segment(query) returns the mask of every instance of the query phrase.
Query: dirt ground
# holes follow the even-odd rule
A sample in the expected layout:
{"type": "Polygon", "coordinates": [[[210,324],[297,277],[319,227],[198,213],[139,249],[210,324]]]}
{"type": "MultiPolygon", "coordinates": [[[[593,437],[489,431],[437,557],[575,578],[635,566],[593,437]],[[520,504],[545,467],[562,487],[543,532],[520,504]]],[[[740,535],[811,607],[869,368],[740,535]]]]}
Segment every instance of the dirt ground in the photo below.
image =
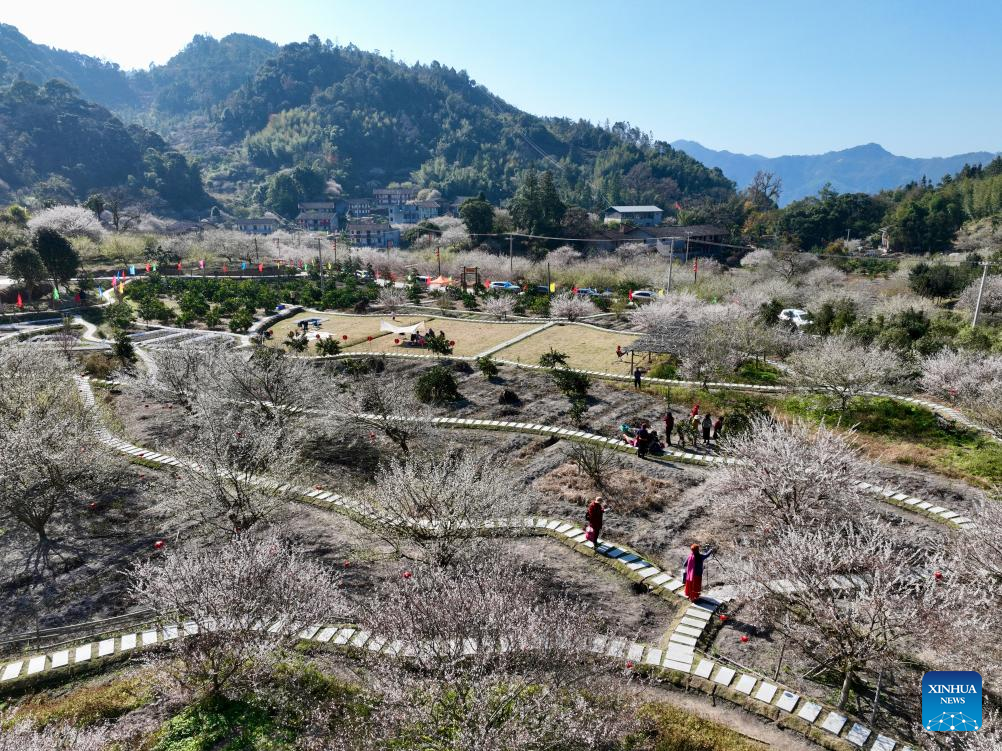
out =
{"type": "Polygon", "coordinates": [[[617,345],[625,348],[639,337],[636,333],[600,331],[590,327],[571,323],[556,325],[498,352],[496,358],[536,364],[541,355],[553,349],[567,354],[569,367],[630,375],[629,355],[617,360],[615,353],[617,345]]]}
{"type": "MultiPolygon", "coordinates": [[[[425,322],[437,332],[444,332],[448,340],[456,342],[453,348],[454,355],[465,357],[478,355],[502,343],[534,329],[539,328],[539,324],[495,323],[439,318],[430,318],[425,322]]],[[[389,351],[412,352],[422,352],[422,350],[412,350],[394,343],[395,336],[383,336],[371,342],[366,342],[347,348],[346,352],[361,351],[369,351],[384,352],[389,351]]],[[[427,326],[422,326],[420,330],[425,331],[427,326]]]]}
{"type": "MultiPolygon", "coordinates": [[[[289,331],[298,331],[296,323],[305,319],[318,318],[323,321],[318,329],[310,328],[311,333],[322,331],[335,335],[337,341],[345,346],[349,346],[367,343],[368,335],[375,338],[387,335],[380,331],[381,318],[376,316],[358,316],[311,312],[304,312],[278,322],[270,329],[275,333],[273,339],[268,342],[270,346],[283,347],[282,342],[289,331]],[[345,335],[349,337],[346,341],[341,338],[345,335]]],[[[399,316],[397,322],[403,325],[411,325],[429,320],[430,316],[399,316]]]]}

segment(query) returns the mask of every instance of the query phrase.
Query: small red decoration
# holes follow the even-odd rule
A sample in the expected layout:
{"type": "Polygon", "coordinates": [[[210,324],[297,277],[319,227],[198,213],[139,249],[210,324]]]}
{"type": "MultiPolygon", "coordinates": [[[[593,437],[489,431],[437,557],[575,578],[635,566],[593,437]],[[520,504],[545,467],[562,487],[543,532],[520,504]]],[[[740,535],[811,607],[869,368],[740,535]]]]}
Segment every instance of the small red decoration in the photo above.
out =
{"type": "Polygon", "coordinates": [[[154,544],[154,548],[158,550],[163,549],[164,545],[165,547],[165,542],[162,540],[157,540],[154,544]]]}
{"type": "Polygon", "coordinates": [[[393,343],[398,345],[400,344],[400,340],[399,338],[395,338],[393,343]]]}
{"type": "Polygon", "coordinates": [[[626,666],[626,668],[632,670],[634,666],[634,665],[633,661],[627,661],[626,666]]]}
{"type": "Polygon", "coordinates": [[[343,565],[344,568],[346,568],[350,567],[350,563],[349,560],[344,560],[343,565]]]}
{"type": "Polygon", "coordinates": [[[719,620],[722,622],[726,622],[728,618],[728,616],[724,614],[722,614],[719,616],[719,620]]]}
{"type": "Polygon", "coordinates": [[[88,508],[91,510],[96,510],[97,508],[97,504],[96,502],[93,502],[89,503],[88,508]]]}
{"type": "Polygon", "coordinates": [[[454,347],[456,343],[454,340],[450,340],[449,345],[450,347],[454,347]]]}
{"type": "Polygon", "coordinates": [[[408,579],[412,578],[412,572],[410,571],[404,571],[403,574],[403,578],[408,579]]]}
{"type": "Polygon", "coordinates": [[[747,635],[743,635],[739,638],[742,643],[746,643],[749,641],[749,637],[747,635]]]}
{"type": "Polygon", "coordinates": [[[348,336],[346,335],[342,335],[342,339],[343,341],[347,341],[348,340],[348,336]]]}
{"type": "Polygon", "coordinates": [[[373,338],[370,334],[370,336],[367,336],[367,341],[370,342],[374,339],[373,338]]]}
{"type": "Polygon", "coordinates": [[[943,577],[943,576],[942,572],[937,570],[934,574],[934,577],[936,581],[941,581],[943,577]]]}
{"type": "Polygon", "coordinates": [[[313,487],[317,490],[323,490],[323,486],[318,484],[313,487]]]}

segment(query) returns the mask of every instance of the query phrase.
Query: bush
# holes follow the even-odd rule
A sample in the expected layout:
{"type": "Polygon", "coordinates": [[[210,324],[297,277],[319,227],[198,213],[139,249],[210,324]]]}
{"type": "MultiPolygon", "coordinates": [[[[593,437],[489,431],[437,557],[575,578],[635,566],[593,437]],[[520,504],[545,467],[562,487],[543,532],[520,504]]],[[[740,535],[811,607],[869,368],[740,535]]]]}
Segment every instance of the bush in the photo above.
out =
{"type": "Polygon", "coordinates": [[[114,363],[105,353],[93,353],[86,356],[83,361],[83,372],[89,376],[100,379],[109,379],[114,369],[114,363]]]}
{"type": "Polygon", "coordinates": [[[340,354],[340,345],[334,337],[326,337],[315,340],[315,347],[318,354],[324,356],[334,356],[340,354]]]}
{"type": "Polygon", "coordinates": [[[221,321],[220,306],[214,305],[209,308],[204,317],[204,322],[209,329],[215,328],[221,321]]]}
{"type": "Polygon", "coordinates": [[[415,386],[415,394],[421,402],[442,404],[458,400],[460,396],[456,379],[452,371],[441,365],[436,365],[424,373],[419,377],[415,386]]]}
{"type": "Polygon", "coordinates": [[[339,361],[340,371],[346,375],[355,377],[384,372],[386,366],[385,359],[381,357],[366,357],[356,358],[352,357],[339,361]]]}
{"type": "Polygon", "coordinates": [[[590,379],[584,374],[572,371],[564,370],[554,370],[551,374],[558,388],[562,394],[570,399],[587,397],[590,384],[590,379]]]}
{"type": "Polygon", "coordinates": [[[468,292],[462,292],[460,299],[464,307],[468,310],[477,310],[478,304],[475,296],[468,292]]]}
{"type": "Polygon", "coordinates": [[[293,352],[301,353],[306,351],[309,343],[307,337],[304,333],[298,333],[294,331],[289,331],[286,338],[283,342],[283,345],[293,352]]]}
{"type": "Polygon", "coordinates": [[[495,361],[489,356],[484,356],[477,358],[476,363],[477,367],[485,378],[490,379],[497,377],[499,373],[499,369],[495,361]]]}
{"type": "Polygon", "coordinates": [[[25,706],[19,716],[31,719],[40,726],[54,723],[69,723],[77,727],[85,727],[104,721],[115,719],[146,704],[151,696],[150,688],[138,678],[125,678],[100,687],[87,686],[72,690],[68,694],[25,706]]]}
{"type": "Polygon", "coordinates": [[[677,364],[671,361],[664,361],[654,364],[648,372],[648,377],[655,378],[673,380],[678,378],[677,364]]]}
{"type": "Polygon", "coordinates": [[[577,443],[573,443],[568,451],[568,457],[578,470],[587,476],[598,490],[605,490],[605,480],[607,475],[616,465],[615,453],[604,445],[577,443]]]}
{"type": "Polygon", "coordinates": [[[126,331],[120,329],[116,332],[112,349],[113,354],[125,363],[130,363],[135,362],[136,358],[135,348],[126,331]]]}
{"type": "Polygon", "coordinates": [[[564,353],[554,350],[552,347],[549,352],[545,353],[539,357],[538,364],[542,367],[550,368],[567,367],[568,356],[564,353]]]}
{"type": "Polygon", "coordinates": [[[242,308],[234,313],[228,322],[228,326],[231,332],[238,333],[246,333],[253,324],[253,315],[246,308],[242,308]]]}
{"type": "Polygon", "coordinates": [[[426,337],[426,347],[433,353],[441,355],[449,355],[453,353],[453,348],[443,334],[430,337],[426,337]]]}
{"type": "Polygon", "coordinates": [[[500,395],[498,401],[500,405],[517,407],[521,405],[521,401],[515,392],[509,389],[504,389],[500,395]]]}

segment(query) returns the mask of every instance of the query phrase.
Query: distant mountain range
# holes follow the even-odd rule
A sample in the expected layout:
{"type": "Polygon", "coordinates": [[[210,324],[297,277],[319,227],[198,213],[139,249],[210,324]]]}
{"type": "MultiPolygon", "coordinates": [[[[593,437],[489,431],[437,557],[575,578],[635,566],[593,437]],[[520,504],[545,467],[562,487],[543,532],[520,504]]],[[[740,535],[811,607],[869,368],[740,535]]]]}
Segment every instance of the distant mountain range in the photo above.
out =
{"type": "Polygon", "coordinates": [[[838,192],[857,192],[874,193],[920,180],[924,176],[935,182],[945,175],[957,173],[965,164],[987,164],[997,155],[990,152],[975,152],[944,157],[912,158],[891,154],[876,142],[817,155],[793,155],[767,157],[755,154],[749,155],[709,149],[694,141],[678,140],[671,144],[709,167],[717,167],[741,189],[749,184],[757,171],[762,170],[774,173],[782,179],[781,205],[816,193],[828,182],[838,192]]]}

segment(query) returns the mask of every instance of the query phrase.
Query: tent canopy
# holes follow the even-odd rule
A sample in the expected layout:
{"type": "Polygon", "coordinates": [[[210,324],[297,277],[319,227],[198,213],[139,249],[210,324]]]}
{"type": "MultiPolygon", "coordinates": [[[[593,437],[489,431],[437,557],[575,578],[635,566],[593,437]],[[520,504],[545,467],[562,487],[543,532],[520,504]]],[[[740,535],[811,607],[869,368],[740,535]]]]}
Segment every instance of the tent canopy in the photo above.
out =
{"type": "Polygon", "coordinates": [[[420,323],[409,326],[405,326],[396,322],[390,322],[384,320],[380,322],[380,331],[385,332],[392,333],[400,336],[409,337],[414,333],[416,333],[421,325],[420,323]]]}
{"type": "Polygon", "coordinates": [[[453,281],[452,278],[439,275],[437,278],[429,279],[428,286],[447,286],[451,285],[453,281]]]}

